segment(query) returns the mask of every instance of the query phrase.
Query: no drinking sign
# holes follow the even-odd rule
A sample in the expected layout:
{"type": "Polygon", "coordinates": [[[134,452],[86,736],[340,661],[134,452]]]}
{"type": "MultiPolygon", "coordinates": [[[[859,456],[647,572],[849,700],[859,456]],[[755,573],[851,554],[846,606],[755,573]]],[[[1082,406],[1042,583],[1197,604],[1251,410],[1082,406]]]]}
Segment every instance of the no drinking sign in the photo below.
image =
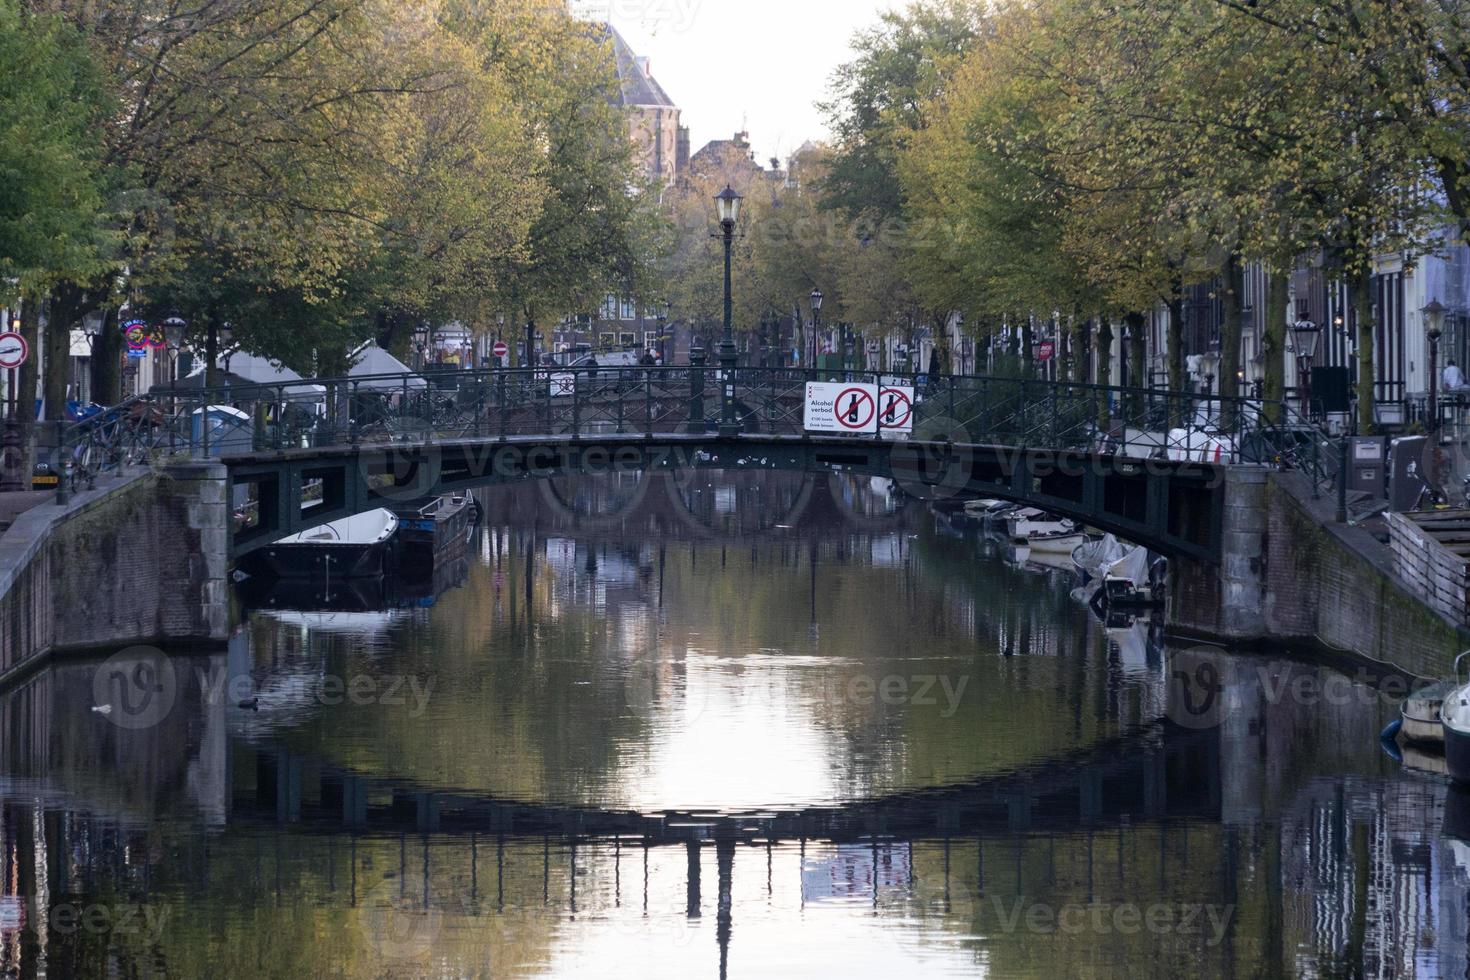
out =
{"type": "Polygon", "coordinates": [[[913,387],[892,387],[852,382],[814,382],[807,384],[803,418],[805,430],[811,432],[874,434],[880,431],[911,432],[913,427],[913,387]]]}

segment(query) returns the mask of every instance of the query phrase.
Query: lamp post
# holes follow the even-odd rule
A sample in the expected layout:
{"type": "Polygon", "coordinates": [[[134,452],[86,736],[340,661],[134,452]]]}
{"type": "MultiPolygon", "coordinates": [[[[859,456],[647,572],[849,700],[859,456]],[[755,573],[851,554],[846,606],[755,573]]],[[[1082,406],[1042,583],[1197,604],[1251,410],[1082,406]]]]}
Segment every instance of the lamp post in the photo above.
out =
{"type": "Polygon", "coordinates": [[[1213,383],[1218,374],[1221,358],[1219,351],[1213,347],[1199,357],[1200,370],[1205,379],[1205,389],[1204,393],[1207,401],[1213,393],[1213,383]]]}
{"type": "Polygon", "coordinates": [[[1439,489],[1439,476],[1440,416],[1438,402],[1438,346],[1442,333],[1447,308],[1435,298],[1422,311],[1425,319],[1426,335],[1429,342],[1429,383],[1428,406],[1429,415],[1427,427],[1432,446],[1430,483],[1432,491],[1437,494],[1439,489]]]}
{"type": "Polygon", "coordinates": [[[1252,359],[1251,363],[1253,368],[1254,378],[1252,385],[1252,397],[1258,401],[1263,398],[1264,382],[1264,372],[1266,361],[1264,352],[1258,352],[1252,359]]]}
{"type": "Polygon", "coordinates": [[[1309,419],[1313,417],[1311,394],[1311,369],[1320,337],[1320,327],[1303,316],[1293,326],[1295,352],[1298,366],[1298,375],[1303,415],[1309,419]]]}
{"type": "Polygon", "coordinates": [[[413,331],[413,340],[416,364],[415,371],[422,371],[426,364],[429,335],[429,328],[426,322],[420,322],[413,331]]]}
{"type": "Polygon", "coordinates": [[[724,310],[723,335],[719,350],[722,373],[722,419],[719,432],[723,437],[739,434],[741,427],[737,419],[734,398],[735,377],[734,372],[737,356],[733,335],[732,260],[734,233],[739,220],[742,198],[730,185],[715,197],[724,248],[724,310]]]}
{"type": "Polygon", "coordinates": [[[820,315],[824,299],[823,294],[819,288],[814,288],[810,295],[810,307],[812,315],[812,367],[816,367],[819,340],[818,335],[819,331],[820,315]]]}

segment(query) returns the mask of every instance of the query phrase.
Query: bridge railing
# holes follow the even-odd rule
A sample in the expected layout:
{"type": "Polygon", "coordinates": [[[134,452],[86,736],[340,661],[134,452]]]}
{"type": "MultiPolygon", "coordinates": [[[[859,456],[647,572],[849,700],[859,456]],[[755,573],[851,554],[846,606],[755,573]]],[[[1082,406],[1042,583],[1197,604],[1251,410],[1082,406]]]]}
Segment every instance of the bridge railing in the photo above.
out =
{"type": "Polygon", "coordinates": [[[727,396],[741,432],[793,436],[803,435],[806,384],[815,381],[843,381],[914,389],[912,433],[878,432],[849,439],[908,438],[1226,463],[1240,462],[1304,468],[1320,479],[1329,475],[1337,457],[1324,432],[1287,407],[1246,398],[987,376],[936,376],[786,368],[739,367],[727,379],[719,365],[666,367],[475,370],[425,376],[396,374],[210,388],[164,386],[69,428],[65,447],[83,473],[170,455],[203,457],[400,442],[420,443],[468,438],[560,438],[608,434],[713,433],[721,423],[727,396]]]}

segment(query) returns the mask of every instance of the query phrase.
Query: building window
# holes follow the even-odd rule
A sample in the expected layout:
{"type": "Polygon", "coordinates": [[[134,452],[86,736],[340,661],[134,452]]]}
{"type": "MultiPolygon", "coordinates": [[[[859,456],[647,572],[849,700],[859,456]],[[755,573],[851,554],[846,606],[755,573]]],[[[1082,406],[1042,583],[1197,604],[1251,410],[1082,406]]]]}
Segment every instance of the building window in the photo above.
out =
{"type": "Polygon", "coordinates": [[[610,348],[614,345],[615,339],[615,334],[611,332],[601,332],[599,335],[599,345],[604,348],[610,348]]]}
{"type": "Polygon", "coordinates": [[[620,342],[623,347],[632,347],[636,342],[636,333],[631,331],[625,331],[620,334],[620,342]]]}
{"type": "Polygon", "coordinates": [[[621,303],[621,318],[626,320],[636,318],[636,313],[635,306],[631,298],[624,297],[621,303]]]}

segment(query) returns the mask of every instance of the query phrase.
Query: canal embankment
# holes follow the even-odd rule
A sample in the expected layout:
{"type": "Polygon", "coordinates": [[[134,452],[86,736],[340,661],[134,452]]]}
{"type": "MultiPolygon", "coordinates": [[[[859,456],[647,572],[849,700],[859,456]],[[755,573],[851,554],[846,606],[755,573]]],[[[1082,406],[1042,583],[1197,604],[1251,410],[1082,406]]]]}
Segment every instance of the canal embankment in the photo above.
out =
{"type": "Polygon", "coordinates": [[[1368,525],[1336,522],[1336,498],[1313,494],[1310,481],[1296,472],[1263,472],[1249,492],[1232,494],[1224,519],[1226,552],[1220,567],[1195,569],[1170,581],[1169,626],[1177,636],[1249,645],[1286,642],[1317,646],[1323,653],[1347,653],[1422,677],[1447,676],[1457,653],[1470,647],[1470,629],[1432,607],[1396,574],[1391,550],[1368,525]]]}
{"type": "Polygon", "coordinates": [[[228,513],[225,468],[214,463],[181,463],[97,481],[97,488],[77,491],[67,504],[44,503],[20,513],[0,537],[0,683],[30,669],[51,653],[138,644],[171,645],[226,640],[228,623],[228,513]]]}

